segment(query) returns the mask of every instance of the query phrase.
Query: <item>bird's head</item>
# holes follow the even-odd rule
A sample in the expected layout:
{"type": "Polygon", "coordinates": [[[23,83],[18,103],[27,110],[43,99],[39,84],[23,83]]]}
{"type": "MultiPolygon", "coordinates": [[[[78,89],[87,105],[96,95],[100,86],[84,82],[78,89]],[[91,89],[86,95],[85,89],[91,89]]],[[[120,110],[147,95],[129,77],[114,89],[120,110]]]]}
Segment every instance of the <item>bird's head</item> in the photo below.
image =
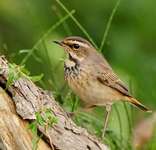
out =
{"type": "Polygon", "coordinates": [[[55,43],[60,45],[60,46],[64,48],[64,50],[68,53],[69,57],[70,60],[74,60],[78,62],[80,62],[87,58],[90,54],[90,52],[94,49],[92,45],[86,40],[80,37],[72,36],[71,37],[67,37],[61,41],[54,41],[55,43]]]}

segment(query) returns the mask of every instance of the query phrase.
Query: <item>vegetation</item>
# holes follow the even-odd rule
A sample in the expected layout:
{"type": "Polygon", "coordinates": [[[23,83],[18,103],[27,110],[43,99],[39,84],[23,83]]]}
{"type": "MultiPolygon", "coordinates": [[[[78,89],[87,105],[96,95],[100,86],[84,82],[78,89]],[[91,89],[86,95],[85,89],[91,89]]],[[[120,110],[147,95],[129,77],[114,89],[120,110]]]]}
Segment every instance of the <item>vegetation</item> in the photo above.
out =
{"type": "Polygon", "coordinates": [[[43,127],[46,133],[46,130],[50,127],[51,127],[55,124],[57,124],[58,120],[53,114],[54,113],[50,110],[52,109],[44,109],[40,111],[35,113],[36,119],[37,120],[31,121],[33,122],[29,124],[28,128],[32,131],[33,135],[32,145],[32,149],[35,150],[37,149],[38,143],[40,139],[43,135],[42,134],[39,136],[38,137],[38,132],[37,128],[39,125],[43,127]]]}
{"type": "Polygon", "coordinates": [[[7,81],[6,85],[6,89],[10,88],[8,87],[10,86],[17,80],[21,77],[24,77],[28,79],[33,81],[34,82],[40,81],[42,79],[43,75],[43,74],[38,75],[34,76],[30,76],[30,72],[26,69],[25,70],[24,66],[19,66],[13,63],[14,64],[9,63],[9,68],[7,81]]]}
{"type": "MultiPolygon", "coordinates": [[[[126,82],[132,94],[154,110],[156,109],[156,91],[156,67],[155,69],[156,47],[155,43],[156,35],[156,20],[152,19],[156,17],[156,13],[155,6],[156,2],[152,0],[147,1],[145,0],[140,1],[116,0],[103,0],[92,1],[88,0],[84,1],[54,0],[49,0],[45,1],[39,0],[14,0],[14,2],[7,0],[2,0],[0,3],[0,53],[5,55],[13,62],[19,64],[19,66],[12,64],[10,66],[9,77],[7,85],[7,88],[17,79],[22,75],[26,76],[32,74],[41,74],[40,76],[36,76],[30,79],[39,80],[38,84],[47,90],[53,91],[56,99],[66,111],[73,112],[77,112],[75,117],[73,119],[77,124],[86,128],[92,133],[93,133],[100,137],[103,125],[104,112],[104,108],[96,108],[92,111],[87,113],[85,112],[79,111],[81,104],[78,97],[73,94],[64,81],[63,72],[63,61],[65,57],[64,51],[56,45],[51,42],[54,40],[61,39],[70,35],[78,35],[89,39],[92,43],[107,59],[122,80],[126,82]],[[19,67],[19,72],[14,72],[14,67],[19,67]],[[30,71],[24,71],[26,67],[30,71]]],[[[150,116],[125,103],[114,104],[109,125],[109,129],[104,140],[112,149],[133,149],[133,134],[132,130],[138,122],[140,120],[150,116]]],[[[143,147],[145,149],[152,150],[156,149],[155,132],[153,132],[153,136],[151,138],[143,147]]],[[[37,121],[31,124],[31,129],[37,132],[36,124],[45,122],[41,116],[36,113],[37,121]]]]}

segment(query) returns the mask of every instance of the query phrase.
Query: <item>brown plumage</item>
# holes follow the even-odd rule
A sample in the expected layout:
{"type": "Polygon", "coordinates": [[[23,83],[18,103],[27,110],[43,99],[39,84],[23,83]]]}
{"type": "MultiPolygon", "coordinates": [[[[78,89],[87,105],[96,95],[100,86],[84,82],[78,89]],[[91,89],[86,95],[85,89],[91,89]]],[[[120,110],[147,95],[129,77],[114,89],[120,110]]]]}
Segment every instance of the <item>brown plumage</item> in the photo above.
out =
{"type": "MultiPolygon", "coordinates": [[[[85,102],[88,107],[97,106],[106,106],[106,110],[108,111],[108,116],[111,108],[111,105],[115,102],[121,100],[129,102],[144,111],[150,111],[150,110],[130,95],[128,89],[125,85],[118,77],[113,71],[112,69],[104,57],[99,53],[96,50],[88,41],[80,37],[68,37],[61,41],[60,42],[56,41],[54,42],[62,46],[67,53],[68,53],[69,57],[65,62],[65,77],[70,87],[81,99],[81,100],[85,102]]],[[[107,121],[108,121],[108,117],[106,119],[106,123],[104,129],[105,132],[107,121]]]]}

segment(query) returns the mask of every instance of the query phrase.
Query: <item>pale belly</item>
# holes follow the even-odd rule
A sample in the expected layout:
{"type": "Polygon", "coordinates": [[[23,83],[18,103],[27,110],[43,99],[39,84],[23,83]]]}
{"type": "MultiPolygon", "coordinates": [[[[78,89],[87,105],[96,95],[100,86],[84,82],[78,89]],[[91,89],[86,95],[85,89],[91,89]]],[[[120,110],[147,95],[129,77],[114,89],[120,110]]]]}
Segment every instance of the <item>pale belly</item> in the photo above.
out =
{"type": "Polygon", "coordinates": [[[80,77],[72,80],[67,80],[70,87],[74,92],[74,93],[80,97],[80,99],[88,105],[92,106],[94,105],[99,106],[103,106],[107,104],[110,104],[120,99],[120,95],[119,92],[101,83],[96,79],[90,78],[83,76],[83,79],[81,78],[80,77]]]}

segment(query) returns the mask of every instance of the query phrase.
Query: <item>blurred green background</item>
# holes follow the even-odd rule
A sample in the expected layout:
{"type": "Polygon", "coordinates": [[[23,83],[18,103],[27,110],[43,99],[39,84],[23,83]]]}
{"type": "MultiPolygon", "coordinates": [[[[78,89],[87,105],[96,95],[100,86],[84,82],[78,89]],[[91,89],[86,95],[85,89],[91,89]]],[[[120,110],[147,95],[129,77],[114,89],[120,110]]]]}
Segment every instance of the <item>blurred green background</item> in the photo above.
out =
{"type": "MultiPolygon", "coordinates": [[[[78,98],[69,90],[64,81],[63,74],[63,60],[65,56],[64,51],[59,47],[51,42],[54,40],[58,40],[70,35],[77,35],[87,38],[86,36],[69,15],[66,20],[62,20],[64,16],[68,15],[56,0],[0,0],[0,53],[5,55],[12,62],[23,65],[34,75],[43,73],[44,77],[38,84],[47,90],[53,91],[56,98],[67,111],[74,111],[79,105],[78,98]]],[[[105,56],[116,72],[125,83],[129,86],[131,93],[142,102],[153,110],[156,110],[156,26],[156,0],[122,0],[115,14],[108,33],[102,52],[105,56]]],[[[98,46],[99,47],[109,19],[113,9],[118,1],[116,0],[99,0],[93,1],[87,0],[83,1],[79,0],[62,0],[61,2],[66,6],[69,11],[75,10],[74,16],[86,30],[98,46]]],[[[131,128],[134,128],[139,121],[152,116],[122,103],[119,103],[114,107],[110,121],[108,134],[105,140],[113,149],[119,149],[123,146],[123,149],[132,149],[133,137],[131,128]]],[[[87,128],[91,132],[99,136],[101,135],[101,131],[103,124],[103,108],[96,108],[92,113],[80,113],[74,119],[76,123],[87,128]]],[[[156,149],[156,140],[154,141],[151,135],[151,139],[146,142],[144,149],[156,149]]]]}

